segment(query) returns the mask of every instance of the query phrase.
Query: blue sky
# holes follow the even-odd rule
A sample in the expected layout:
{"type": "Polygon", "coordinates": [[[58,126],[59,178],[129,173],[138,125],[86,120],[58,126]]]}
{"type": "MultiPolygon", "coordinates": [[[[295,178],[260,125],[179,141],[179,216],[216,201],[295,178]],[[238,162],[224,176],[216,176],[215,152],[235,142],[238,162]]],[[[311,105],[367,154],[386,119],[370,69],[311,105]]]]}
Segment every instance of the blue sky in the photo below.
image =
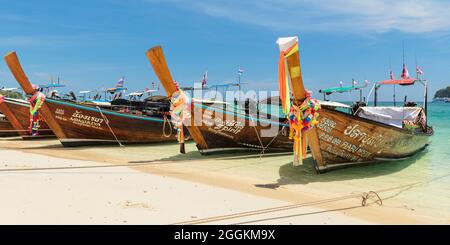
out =
{"type": "MultiPolygon", "coordinates": [[[[203,73],[208,70],[209,84],[236,81],[238,67],[244,67],[243,81],[250,83],[243,89],[276,89],[278,49],[275,42],[278,37],[298,35],[300,39],[301,65],[305,84],[317,98],[319,89],[338,85],[339,79],[350,85],[352,77],[361,82],[366,79],[372,82],[388,78],[390,61],[395,74],[399,76],[402,63],[402,43],[405,43],[406,59],[410,73],[414,73],[416,56],[430,84],[431,95],[438,89],[450,85],[447,72],[450,66],[450,22],[447,17],[450,10],[450,2],[434,0],[425,1],[411,0],[319,0],[313,1],[291,0],[202,1],[198,0],[158,0],[24,1],[10,1],[0,0],[0,53],[3,55],[12,50],[16,50],[29,77],[35,83],[40,84],[52,77],[60,76],[69,88],[75,91],[113,86],[122,75],[126,76],[126,86],[133,90],[143,89],[157,80],[145,55],[146,50],[155,45],[162,45],[174,77],[186,86],[201,80],[203,73]]],[[[5,64],[0,62],[0,86],[17,86],[5,64]]],[[[407,94],[411,98],[419,100],[422,96],[422,87],[397,89],[399,99],[407,94]]],[[[392,87],[385,87],[381,96],[384,101],[392,99],[392,87]]],[[[337,100],[347,100],[358,97],[356,93],[333,96],[337,100]]]]}

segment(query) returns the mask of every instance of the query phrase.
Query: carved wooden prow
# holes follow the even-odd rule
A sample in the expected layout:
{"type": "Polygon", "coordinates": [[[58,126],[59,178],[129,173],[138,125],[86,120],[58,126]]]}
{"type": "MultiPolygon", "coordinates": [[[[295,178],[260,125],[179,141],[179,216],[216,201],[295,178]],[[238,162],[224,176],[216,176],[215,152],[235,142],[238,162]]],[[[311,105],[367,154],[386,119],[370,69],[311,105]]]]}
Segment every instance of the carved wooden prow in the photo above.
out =
{"type": "MultiPolygon", "coordinates": [[[[152,66],[154,71],[164,88],[168,96],[171,97],[173,93],[178,90],[173,80],[169,69],[166,62],[161,46],[157,46],[150,49],[145,53],[150,62],[152,66]]],[[[209,149],[200,131],[196,126],[192,126],[195,120],[193,119],[194,114],[192,114],[191,122],[191,126],[186,126],[190,134],[200,149],[209,149]]]]}
{"type": "MultiPolygon", "coordinates": [[[[31,95],[35,93],[35,90],[23,70],[15,51],[13,51],[4,56],[4,60],[5,60],[11,72],[26,94],[31,95]]],[[[41,114],[44,118],[46,122],[53,131],[58,138],[61,139],[66,138],[65,134],[64,134],[59,125],[52,116],[52,112],[44,102],[44,103],[40,109],[41,114]]]]}
{"type": "MultiPolygon", "coordinates": [[[[290,77],[290,83],[292,91],[293,97],[293,101],[296,105],[300,105],[304,101],[306,97],[306,90],[303,83],[302,75],[300,65],[300,56],[297,48],[297,51],[291,55],[286,58],[286,61],[290,77]]],[[[319,144],[317,132],[315,128],[307,131],[308,141],[308,145],[310,149],[312,154],[318,165],[323,165],[323,160],[319,144]]],[[[281,53],[291,48],[295,45],[298,45],[298,37],[286,37],[284,38],[279,38],[277,41],[281,53]]]]}

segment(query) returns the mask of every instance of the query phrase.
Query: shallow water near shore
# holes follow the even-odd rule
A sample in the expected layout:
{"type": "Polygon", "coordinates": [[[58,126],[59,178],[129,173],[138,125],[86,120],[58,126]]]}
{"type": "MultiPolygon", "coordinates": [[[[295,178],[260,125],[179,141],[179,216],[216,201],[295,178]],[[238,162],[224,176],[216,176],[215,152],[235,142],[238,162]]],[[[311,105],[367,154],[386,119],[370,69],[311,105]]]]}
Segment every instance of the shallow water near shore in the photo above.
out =
{"type": "MultiPolygon", "coordinates": [[[[240,179],[250,179],[249,184],[254,189],[273,190],[272,194],[276,195],[278,190],[286,190],[314,195],[320,198],[345,196],[351,194],[360,194],[371,191],[377,192],[383,200],[383,206],[413,217],[419,222],[430,223],[450,223],[450,104],[438,103],[430,103],[428,108],[429,124],[433,126],[435,133],[431,138],[431,145],[424,151],[411,158],[399,161],[360,166],[337,170],[315,176],[310,159],[306,159],[302,166],[296,167],[292,165],[292,154],[288,153],[259,155],[259,151],[223,154],[200,155],[192,141],[186,144],[187,155],[179,154],[179,147],[177,143],[169,143],[120,147],[114,146],[85,147],[77,148],[64,148],[55,140],[31,141],[25,142],[18,139],[1,139],[0,148],[10,148],[40,154],[59,157],[102,162],[106,164],[126,164],[137,170],[201,182],[200,178],[206,178],[209,184],[245,191],[241,184],[231,184],[240,179]],[[223,182],[231,179],[228,185],[223,182]],[[382,191],[391,188],[397,188],[389,191],[382,191]]],[[[26,160],[23,166],[2,166],[2,168],[26,167],[26,160]]],[[[44,163],[40,163],[44,167],[48,166],[44,163]]],[[[380,216],[383,211],[379,208],[380,216]]]]}
{"type": "MultiPolygon", "coordinates": [[[[353,191],[377,191],[417,183],[412,186],[398,189],[382,195],[385,204],[395,208],[410,210],[416,214],[430,216],[442,223],[450,223],[450,103],[430,103],[428,107],[428,124],[434,128],[434,134],[430,139],[431,143],[426,150],[408,159],[392,162],[388,162],[365,166],[360,166],[334,171],[324,174],[307,178],[300,176],[299,171],[291,171],[290,179],[296,179],[300,183],[304,183],[321,191],[340,193],[345,194],[353,191]]],[[[285,166],[287,172],[291,167],[285,166]]]]}

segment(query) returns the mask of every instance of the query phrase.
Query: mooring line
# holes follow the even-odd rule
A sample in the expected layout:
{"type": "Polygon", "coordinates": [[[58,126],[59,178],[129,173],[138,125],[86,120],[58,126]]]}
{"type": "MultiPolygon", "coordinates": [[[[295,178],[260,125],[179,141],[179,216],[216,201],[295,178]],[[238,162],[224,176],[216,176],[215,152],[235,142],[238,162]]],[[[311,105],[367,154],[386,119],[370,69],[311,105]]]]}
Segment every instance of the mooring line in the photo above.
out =
{"type": "Polygon", "coordinates": [[[55,170],[59,170],[78,169],[84,169],[101,168],[105,168],[124,167],[143,166],[148,165],[164,163],[171,163],[169,162],[159,161],[155,161],[143,163],[120,164],[99,165],[95,165],[75,166],[53,167],[47,167],[27,168],[18,168],[0,169],[0,172],[13,172],[32,171],[55,170]]]}
{"type": "Polygon", "coordinates": [[[172,125],[171,124],[169,120],[168,120],[166,115],[164,115],[164,119],[163,130],[162,128],[163,132],[163,136],[167,138],[171,136],[173,131],[172,125]],[[165,131],[166,123],[169,125],[170,133],[168,134],[167,135],[165,131]]]}
{"type": "Polygon", "coordinates": [[[96,106],[108,127],[110,131],[114,137],[115,139],[118,143],[120,147],[124,147],[124,146],[119,140],[112,129],[109,124],[109,120],[106,117],[102,112],[102,111],[99,106],[96,106]]]}
{"type": "Polygon", "coordinates": [[[377,197],[375,203],[382,205],[382,200],[378,193],[388,192],[399,189],[407,188],[411,188],[417,186],[421,184],[426,184],[450,176],[450,172],[446,174],[426,181],[420,181],[408,184],[383,189],[375,191],[364,192],[360,194],[352,194],[334,198],[325,199],[317,201],[293,204],[288,205],[262,209],[243,212],[236,213],[227,215],[223,215],[199,219],[181,222],[174,223],[173,225],[189,225],[202,224],[239,218],[258,215],[277,212],[304,207],[328,203],[342,201],[347,199],[356,198],[362,198],[361,207],[367,206],[367,202],[371,196],[377,197]]]}

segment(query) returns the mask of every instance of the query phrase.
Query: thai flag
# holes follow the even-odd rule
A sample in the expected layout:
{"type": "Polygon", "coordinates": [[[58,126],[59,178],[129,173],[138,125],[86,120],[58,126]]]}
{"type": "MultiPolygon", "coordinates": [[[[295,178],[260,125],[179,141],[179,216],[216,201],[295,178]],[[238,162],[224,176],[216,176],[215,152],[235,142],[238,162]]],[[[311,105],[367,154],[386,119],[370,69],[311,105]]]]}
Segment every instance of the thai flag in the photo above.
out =
{"type": "Polygon", "coordinates": [[[409,74],[408,70],[405,63],[404,65],[403,63],[403,68],[401,78],[405,79],[409,78],[409,74]]]}
{"type": "Polygon", "coordinates": [[[395,80],[395,77],[393,72],[391,69],[390,74],[390,80],[395,80]]]}
{"type": "Polygon", "coordinates": [[[417,66],[416,69],[416,73],[419,75],[425,74],[424,73],[421,67],[417,66]]]}
{"type": "Polygon", "coordinates": [[[244,69],[240,68],[238,70],[238,75],[240,76],[244,73],[244,69]]]}
{"type": "Polygon", "coordinates": [[[202,86],[203,88],[206,87],[207,81],[207,71],[206,71],[203,76],[202,82],[202,86]]]}
{"type": "Polygon", "coordinates": [[[124,77],[123,77],[117,82],[116,87],[117,88],[123,88],[124,84],[124,77]]]}

